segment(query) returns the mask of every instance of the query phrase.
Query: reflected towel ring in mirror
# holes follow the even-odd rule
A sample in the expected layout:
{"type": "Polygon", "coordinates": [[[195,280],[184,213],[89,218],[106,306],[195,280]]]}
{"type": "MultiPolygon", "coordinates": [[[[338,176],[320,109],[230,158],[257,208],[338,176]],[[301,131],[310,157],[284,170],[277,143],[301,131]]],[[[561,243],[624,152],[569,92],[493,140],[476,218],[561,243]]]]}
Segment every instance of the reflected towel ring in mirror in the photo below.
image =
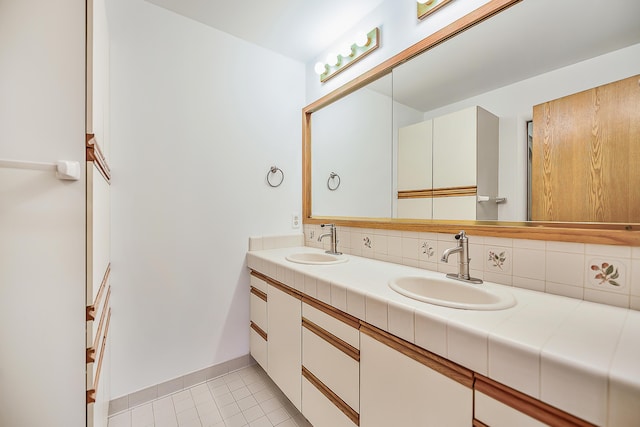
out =
{"type": "Polygon", "coordinates": [[[327,187],[330,191],[334,191],[337,190],[340,185],[341,182],[340,177],[337,173],[333,172],[331,172],[327,181],[327,187]],[[332,182],[334,182],[333,186],[332,182]],[[337,178],[337,183],[336,181],[337,178]]]}
{"type": "Polygon", "coordinates": [[[272,166],[268,172],[266,178],[267,182],[270,186],[275,188],[280,186],[284,180],[284,172],[279,168],[275,166],[272,166]],[[280,180],[276,183],[272,183],[271,180],[272,175],[274,175],[278,173],[279,172],[281,176],[280,180]]]}

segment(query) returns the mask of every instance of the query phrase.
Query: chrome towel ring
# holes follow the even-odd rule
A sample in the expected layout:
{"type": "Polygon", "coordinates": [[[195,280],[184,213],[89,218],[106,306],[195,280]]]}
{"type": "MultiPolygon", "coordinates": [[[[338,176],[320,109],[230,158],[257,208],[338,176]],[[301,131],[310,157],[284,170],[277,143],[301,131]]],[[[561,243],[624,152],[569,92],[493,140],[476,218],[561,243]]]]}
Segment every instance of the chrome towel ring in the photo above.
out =
{"type": "Polygon", "coordinates": [[[340,185],[341,181],[340,177],[337,173],[333,172],[331,172],[327,181],[327,187],[330,191],[334,191],[338,189],[340,185]],[[332,186],[332,182],[334,183],[332,186]]]}
{"type": "Polygon", "coordinates": [[[271,166],[271,167],[267,174],[266,178],[268,185],[275,188],[280,186],[284,180],[284,172],[279,168],[275,166],[271,166]],[[278,174],[278,171],[281,176],[279,181],[277,183],[273,183],[271,182],[272,176],[278,174]]]}

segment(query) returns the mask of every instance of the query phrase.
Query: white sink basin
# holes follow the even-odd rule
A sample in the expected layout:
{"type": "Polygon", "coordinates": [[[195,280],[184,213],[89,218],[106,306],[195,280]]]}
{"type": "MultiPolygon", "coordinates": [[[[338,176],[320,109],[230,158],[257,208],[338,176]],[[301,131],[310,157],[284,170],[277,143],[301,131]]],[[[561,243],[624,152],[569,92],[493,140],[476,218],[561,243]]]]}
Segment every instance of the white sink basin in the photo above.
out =
{"type": "Polygon", "coordinates": [[[328,265],[342,263],[348,261],[347,257],[343,255],[335,255],[324,253],[317,253],[310,252],[306,253],[298,253],[287,256],[286,257],[287,260],[295,263],[305,264],[322,265],[328,265]]]}
{"type": "Polygon", "coordinates": [[[431,278],[416,276],[408,276],[394,279],[389,282],[390,288],[403,295],[413,299],[437,305],[460,309],[479,310],[499,310],[511,307],[516,304],[515,298],[508,292],[488,288],[481,284],[469,284],[445,278],[431,278]]]}

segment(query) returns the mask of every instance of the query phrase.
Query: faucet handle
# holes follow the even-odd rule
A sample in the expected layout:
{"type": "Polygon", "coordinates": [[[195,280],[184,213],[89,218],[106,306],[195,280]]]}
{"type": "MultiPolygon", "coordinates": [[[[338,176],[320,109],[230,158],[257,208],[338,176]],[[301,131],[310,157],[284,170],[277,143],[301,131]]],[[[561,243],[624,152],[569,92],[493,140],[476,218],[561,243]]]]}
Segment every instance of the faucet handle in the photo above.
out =
{"type": "Polygon", "coordinates": [[[335,227],[335,224],[331,223],[327,223],[329,224],[323,224],[319,225],[323,228],[326,226],[331,228],[332,229],[336,228],[335,227]]]}
{"type": "Polygon", "coordinates": [[[468,238],[467,237],[466,234],[464,230],[461,230],[459,233],[454,236],[456,240],[463,240],[463,241],[468,238]]]}

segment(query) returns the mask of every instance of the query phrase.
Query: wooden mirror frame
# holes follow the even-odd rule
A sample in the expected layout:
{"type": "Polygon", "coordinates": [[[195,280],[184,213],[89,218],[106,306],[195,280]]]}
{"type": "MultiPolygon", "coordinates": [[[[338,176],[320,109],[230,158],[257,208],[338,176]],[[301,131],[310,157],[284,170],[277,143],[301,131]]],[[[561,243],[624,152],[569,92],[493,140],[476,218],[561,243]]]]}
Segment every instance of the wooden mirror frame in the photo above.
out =
{"type": "Polygon", "coordinates": [[[335,223],[336,225],[349,227],[427,232],[456,233],[461,229],[472,235],[527,239],[617,245],[640,246],[640,225],[636,224],[541,222],[464,221],[454,220],[424,220],[385,218],[371,218],[312,216],[311,153],[311,119],[312,113],[344,97],[391,72],[393,68],[430,49],[523,0],[490,0],[489,2],[399,53],[344,85],[305,107],[302,111],[302,140],[303,170],[302,178],[303,224],[335,223]]]}

